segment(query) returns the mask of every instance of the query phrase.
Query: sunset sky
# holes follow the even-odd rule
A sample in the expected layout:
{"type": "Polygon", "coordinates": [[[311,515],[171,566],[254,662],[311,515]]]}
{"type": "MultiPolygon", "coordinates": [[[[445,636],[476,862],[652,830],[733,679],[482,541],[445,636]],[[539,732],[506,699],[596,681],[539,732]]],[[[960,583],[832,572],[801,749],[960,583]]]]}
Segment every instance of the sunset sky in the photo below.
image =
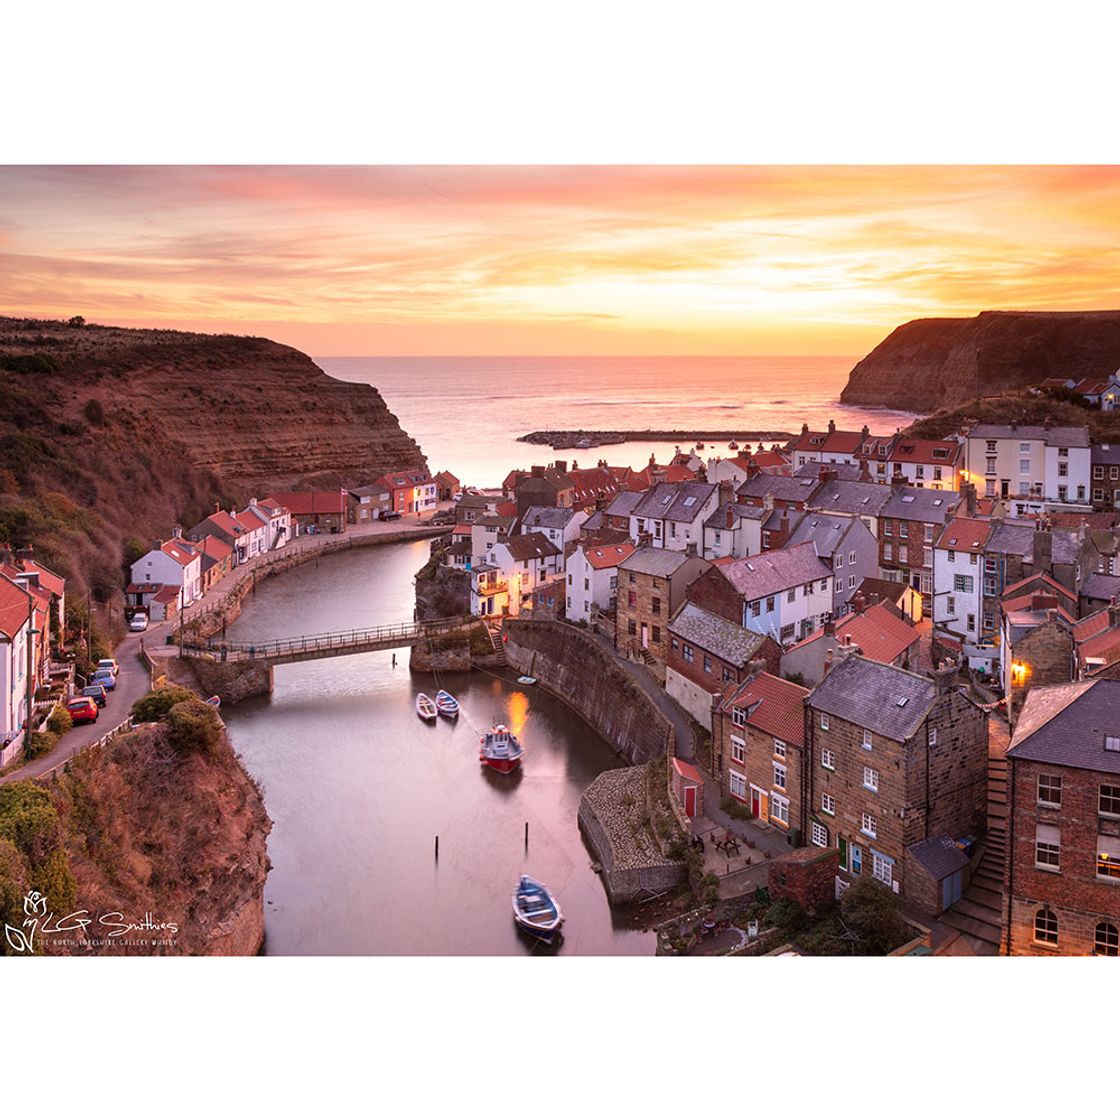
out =
{"type": "Polygon", "coordinates": [[[95,322],[263,334],[316,355],[414,354],[860,354],[902,321],[925,316],[969,315],[988,308],[1045,309],[1116,308],[1120,303],[1120,167],[114,167],[1,168],[0,173],[0,313],[52,317],[80,314],[95,322]]]}

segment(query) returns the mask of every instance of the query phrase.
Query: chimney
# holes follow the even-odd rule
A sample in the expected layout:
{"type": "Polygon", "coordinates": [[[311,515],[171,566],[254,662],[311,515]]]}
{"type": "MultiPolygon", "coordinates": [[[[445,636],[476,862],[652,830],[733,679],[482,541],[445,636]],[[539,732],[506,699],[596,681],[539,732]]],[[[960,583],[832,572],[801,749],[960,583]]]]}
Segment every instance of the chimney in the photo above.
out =
{"type": "Polygon", "coordinates": [[[572,469],[573,471],[578,469],[578,461],[577,461],[573,459],[572,464],[572,469]]]}
{"type": "Polygon", "coordinates": [[[648,531],[638,534],[637,542],[639,547],[646,547],[652,545],[652,533],[648,531]]]}
{"type": "Polygon", "coordinates": [[[1108,606],[1110,628],[1120,626],[1120,596],[1114,595],[1108,606]]]}
{"type": "Polygon", "coordinates": [[[249,502],[249,507],[255,509],[258,504],[258,499],[255,497],[250,497],[249,502]]]}
{"type": "Polygon", "coordinates": [[[734,525],[734,512],[729,504],[726,510],[726,528],[729,530],[733,529],[734,525]]]}
{"type": "Polygon", "coordinates": [[[760,659],[749,661],[748,667],[748,671],[751,677],[767,670],[767,661],[760,659]]]}
{"type": "Polygon", "coordinates": [[[865,424],[861,430],[861,441],[866,442],[869,438],[870,434],[869,427],[865,424]]]}
{"type": "Polygon", "coordinates": [[[536,478],[544,478],[545,467],[540,465],[535,465],[531,467],[531,477],[536,478]]]}
{"type": "Polygon", "coordinates": [[[803,422],[803,425],[801,430],[801,434],[804,435],[808,434],[809,429],[807,423],[803,422]]]}
{"type": "Polygon", "coordinates": [[[685,555],[688,557],[696,557],[698,554],[698,547],[696,541],[691,541],[687,543],[685,550],[685,555]]]}
{"type": "Polygon", "coordinates": [[[954,686],[957,674],[957,667],[952,662],[943,661],[939,667],[934,669],[932,675],[935,681],[938,694],[943,695],[951,691],[954,686]]]}
{"type": "Polygon", "coordinates": [[[835,481],[837,478],[837,474],[836,469],[821,467],[818,474],[819,481],[826,482],[835,481]]]}
{"type": "Polygon", "coordinates": [[[976,487],[972,482],[967,482],[961,485],[960,490],[964,507],[964,514],[968,517],[975,517],[977,510],[977,494],[976,487]]]}
{"type": "Polygon", "coordinates": [[[34,558],[34,552],[33,547],[31,544],[18,548],[15,552],[15,557],[17,560],[32,561],[34,558]]]}
{"type": "Polygon", "coordinates": [[[1052,607],[1047,609],[1046,613],[1048,622],[1053,622],[1057,620],[1058,614],[1057,609],[1052,607]]]}
{"type": "Polygon", "coordinates": [[[901,491],[906,485],[906,477],[900,472],[893,474],[891,481],[891,486],[893,491],[897,492],[901,491]]]}
{"type": "Polygon", "coordinates": [[[823,667],[823,676],[826,676],[832,667],[834,655],[833,649],[829,648],[826,652],[823,667]]]}
{"type": "Polygon", "coordinates": [[[829,435],[833,434],[836,429],[835,423],[833,419],[830,419],[828,423],[828,431],[829,435]]]}
{"type": "Polygon", "coordinates": [[[835,636],[835,621],[830,618],[823,623],[823,631],[825,636],[830,637],[835,636]]]}
{"type": "Polygon", "coordinates": [[[1036,573],[1049,573],[1052,569],[1052,535],[1049,529],[1035,529],[1033,547],[1033,565],[1036,573]]]}
{"type": "Polygon", "coordinates": [[[0,565],[9,564],[13,561],[13,555],[10,544],[0,545],[0,565]]]}
{"type": "Polygon", "coordinates": [[[181,524],[176,524],[173,528],[173,535],[175,539],[181,539],[183,534],[183,528],[181,524]]]}
{"type": "Polygon", "coordinates": [[[851,601],[852,609],[854,613],[862,613],[866,608],[866,600],[862,590],[857,590],[851,601]]]}
{"type": "MultiPolygon", "coordinates": [[[[720,481],[719,486],[719,499],[721,503],[726,502],[733,502],[735,498],[734,480],[729,477],[720,481]]],[[[730,521],[728,526],[730,528],[730,521]]]]}
{"type": "Polygon", "coordinates": [[[561,473],[567,473],[567,460],[556,460],[554,465],[556,470],[561,473]]]}

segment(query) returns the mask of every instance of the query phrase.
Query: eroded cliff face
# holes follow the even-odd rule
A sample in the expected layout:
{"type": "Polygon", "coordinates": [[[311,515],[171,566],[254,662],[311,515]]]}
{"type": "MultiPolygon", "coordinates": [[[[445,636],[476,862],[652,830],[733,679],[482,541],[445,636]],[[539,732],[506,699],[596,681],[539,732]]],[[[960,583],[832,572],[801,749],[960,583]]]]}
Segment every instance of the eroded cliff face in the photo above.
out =
{"type": "Polygon", "coordinates": [[[916,319],[897,328],[852,370],[840,400],[845,404],[878,405],[915,411],[930,411],[975,398],[1034,385],[1049,377],[1105,376],[1120,366],[1120,311],[1058,312],[988,311],[974,318],[916,319]]]}

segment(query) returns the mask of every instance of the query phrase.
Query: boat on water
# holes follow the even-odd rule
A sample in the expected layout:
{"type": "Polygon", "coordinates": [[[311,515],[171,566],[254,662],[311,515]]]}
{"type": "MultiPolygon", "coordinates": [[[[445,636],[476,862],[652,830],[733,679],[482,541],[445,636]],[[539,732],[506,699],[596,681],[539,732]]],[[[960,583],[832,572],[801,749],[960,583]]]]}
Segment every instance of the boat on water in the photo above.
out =
{"type": "Polygon", "coordinates": [[[526,875],[522,875],[512,895],[514,921],[520,929],[531,936],[546,943],[552,943],[560,934],[563,918],[558,902],[545,886],[526,875]]]}
{"type": "Polygon", "coordinates": [[[425,720],[435,720],[437,717],[437,709],[436,705],[430,697],[423,693],[419,693],[416,698],[416,710],[419,717],[425,720]]]}
{"type": "Polygon", "coordinates": [[[517,737],[504,725],[498,724],[480,738],[479,758],[482,763],[501,773],[510,773],[519,766],[523,749],[517,737]]]}
{"type": "Polygon", "coordinates": [[[728,444],[728,450],[738,450],[740,446],[738,442],[733,439],[728,444]]]}
{"type": "Polygon", "coordinates": [[[537,678],[530,676],[524,675],[517,678],[517,683],[522,685],[529,686],[537,683],[537,678]]]}
{"type": "Polygon", "coordinates": [[[451,694],[445,690],[441,690],[436,693],[435,704],[439,714],[450,719],[456,718],[460,712],[460,705],[456,698],[451,694]]]}
{"type": "Polygon", "coordinates": [[[221,706],[221,699],[219,695],[216,694],[209,697],[205,702],[208,705],[217,708],[221,706]]]}
{"type": "Polygon", "coordinates": [[[695,446],[696,451],[703,451],[705,447],[704,441],[698,441],[695,446]]]}

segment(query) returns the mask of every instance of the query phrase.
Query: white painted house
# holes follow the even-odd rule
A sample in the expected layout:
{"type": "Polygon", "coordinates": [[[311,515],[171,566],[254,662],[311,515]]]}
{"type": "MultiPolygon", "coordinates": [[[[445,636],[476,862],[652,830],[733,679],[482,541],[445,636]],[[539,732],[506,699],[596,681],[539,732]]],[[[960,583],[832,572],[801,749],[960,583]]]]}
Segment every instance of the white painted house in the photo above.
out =
{"type": "Polygon", "coordinates": [[[199,597],[201,584],[201,552],[192,544],[178,537],[160,544],[136,561],[131,568],[132,584],[141,585],[161,584],[182,589],[182,605],[189,605],[199,597]]]}
{"type": "Polygon", "coordinates": [[[704,522],[702,555],[704,559],[711,560],[728,556],[739,558],[757,554],[762,551],[762,526],[771,514],[772,509],[736,502],[724,502],[704,522]]]}
{"type": "Polygon", "coordinates": [[[540,532],[563,553],[565,544],[578,539],[581,528],[590,515],[587,509],[554,507],[530,506],[520,520],[519,533],[540,532]]]}
{"type": "Polygon", "coordinates": [[[590,621],[592,607],[607,611],[614,606],[617,598],[618,566],[634,552],[637,546],[631,541],[619,544],[585,545],[574,550],[567,558],[565,584],[566,604],[565,617],[571,621],[590,621]]]}
{"type": "Polygon", "coordinates": [[[720,492],[719,485],[712,483],[690,481],[674,483],[659,483],[644,494],[631,511],[629,533],[631,539],[637,540],[648,533],[652,547],[684,552],[693,544],[698,554],[704,544],[704,523],[717,508],[720,492]]]}
{"type": "Polygon", "coordinates": [[[996,497],[1008,502],[1016,516],[1020,517],[1054,508],[1087,507],[1090,500],[1091,453],[1088,432],[1086,427],[1048,427],[1040,425],[999,425],[983,424],[969,429],[965,445],[967,477],[988,497],[996,497]]]}
{"type": "Polygon", "coordinates": [[[22,744],[22,728],[27,716],[27,701],[28,645],[31,629],[29,616],[31,596],[15,582],[0,574],[0,765],[6,765],[14,759],[22,744]]]}
{"type": "Polygon", "coordinates": [[[510,615],[516,616],[524,606],[531,606],[532,592],[538,587],[556,578],[561,572],[562,552],[539,532],[520,534],[498,542],[491,548],[486,558],[486,564],[497,571],[496,582],[508,585],[508,608],[510,615]]]}
{"type": "Polygon", "coordinates": [[[983,553],[994,528],[992,521],[960,517],[951,519],[941,532],[934,548],[933,567],[933,626],[967,642],[978,643],[982,632],[983,618],[983,553]]]}

